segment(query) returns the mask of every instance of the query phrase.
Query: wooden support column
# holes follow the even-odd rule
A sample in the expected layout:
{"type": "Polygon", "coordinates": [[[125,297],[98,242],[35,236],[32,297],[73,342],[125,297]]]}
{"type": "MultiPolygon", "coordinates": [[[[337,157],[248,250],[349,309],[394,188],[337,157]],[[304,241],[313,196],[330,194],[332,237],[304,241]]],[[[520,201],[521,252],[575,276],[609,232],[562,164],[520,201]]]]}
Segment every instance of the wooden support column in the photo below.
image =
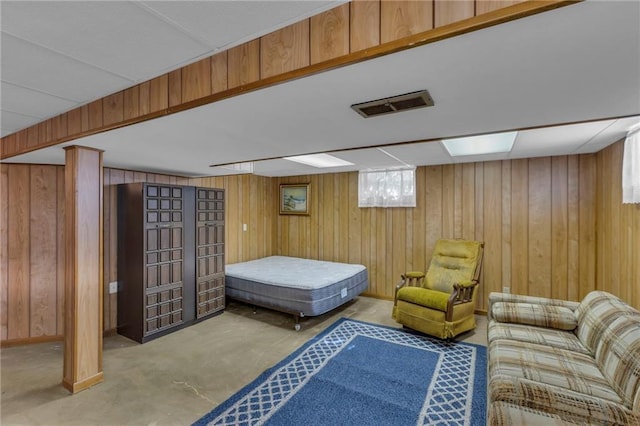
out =
{"type": "Polygon", "coordinates": [[[65,266],[64,359],[63,386],[73,393],[89,388],[103,380],[102,362],[103,294],[103,239],[102,235],[103,221],[103,174],[102,151],[78,146],[66,147],[65,174],[65,266]]]}

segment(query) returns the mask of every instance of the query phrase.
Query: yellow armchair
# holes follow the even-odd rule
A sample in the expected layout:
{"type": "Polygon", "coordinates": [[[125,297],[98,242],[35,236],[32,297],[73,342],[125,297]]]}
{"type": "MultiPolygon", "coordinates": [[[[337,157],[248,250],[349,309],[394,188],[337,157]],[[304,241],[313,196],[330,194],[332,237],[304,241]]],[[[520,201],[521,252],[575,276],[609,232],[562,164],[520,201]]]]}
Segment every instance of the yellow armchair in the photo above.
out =
{"type": "Polygon", "coordinates": [[[477,241],[441,239],[436,242],[432,258],[427,272],[408,272],[402,274],[400,283],[396,286],[393,311],[393,318],[405,326],[442,339],[450,339],[461,333],[476,328],[474,315],[476,290],[478,285],[483,255],[483,243],[477,241]]]}

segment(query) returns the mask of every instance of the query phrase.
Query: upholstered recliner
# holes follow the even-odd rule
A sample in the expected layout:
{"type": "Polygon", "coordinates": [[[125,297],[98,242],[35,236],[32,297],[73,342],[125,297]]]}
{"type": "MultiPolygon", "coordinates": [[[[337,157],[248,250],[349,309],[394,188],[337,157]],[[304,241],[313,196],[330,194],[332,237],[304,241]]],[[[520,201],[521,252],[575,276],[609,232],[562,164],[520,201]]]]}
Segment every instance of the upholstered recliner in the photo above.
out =
{"type": "Polygon", "coordinates": [[[476,290],[481,269],[483,253],[483,243],[476,241],[442,239],[436,242],[428,272],[408,272],[402,275],[402,281],[396,286],[393,311],[393,319],[409,328],[443,339],[450,339],[461,333],[476,328],[474,315],[476,290]]]}

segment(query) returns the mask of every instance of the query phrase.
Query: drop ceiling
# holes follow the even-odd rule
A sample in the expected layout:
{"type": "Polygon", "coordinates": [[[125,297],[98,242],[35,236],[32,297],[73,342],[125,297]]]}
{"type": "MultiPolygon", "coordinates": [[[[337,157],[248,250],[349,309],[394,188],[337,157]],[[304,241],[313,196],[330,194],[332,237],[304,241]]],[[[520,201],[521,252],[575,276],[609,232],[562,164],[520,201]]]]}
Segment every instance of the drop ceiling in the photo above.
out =
{"type": "MultiPolygon", "coordinates": [[[[640,120],[640,2],[587,1],[479,31],[292,81],[165,117],[76,140],[72,142],[105,150],[104,161],[106,166],[191,176],[230,174],[228,169],[210,166],[255,160],[254,173],[267,176],[284,176],[396,166],[402,164],[425,165],[596,152],[624,137],[628,129],[640,120]],[[446,138],[521,129],[511,153],[451,158],[438,140],[446,138]],[[349,108],[352,104],[427,89],[436,104],[432,107],[365,119],[349,108]],[[277,158],[319,152],[329,152],[356,165],[343,168],[317,169],[277,158]]],[[[170,2],[146,2],[127,6],[147,11],[148,6],[163,16],[172,14],[171,29],[189,27],[193,44],[208,38],[203,10],[210,2],[180,2],[181,8],[170,2]],[[191,17],[181,19],[178,12],[191,17]]],[[[8,159],[12,162],[64,163],[61,145],[8,159]]],[[[154,59],[141,59],[140,69],[149,77],[154,59]]],[[[3,84],[2,105],[5,109],[4,36],[3,24],[3,84]]],[[[244,10],[228,12],[239,21],[244,10]]],[[[327,2],[315,2],[316,9],[327,7],[327,2]]],[[[128,76],[124,67],[113,76],[128,76]]],[[[19,104],[14,96],[7,105],[19,104]]],[[[69,42],[60,35],[59,43],[69,42]]]]}

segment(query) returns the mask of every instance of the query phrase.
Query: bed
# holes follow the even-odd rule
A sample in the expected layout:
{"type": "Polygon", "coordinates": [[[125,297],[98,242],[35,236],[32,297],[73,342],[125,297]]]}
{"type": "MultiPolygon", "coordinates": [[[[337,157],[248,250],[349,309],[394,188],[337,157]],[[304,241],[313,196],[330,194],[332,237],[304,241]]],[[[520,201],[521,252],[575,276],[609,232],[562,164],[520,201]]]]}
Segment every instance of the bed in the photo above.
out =
{"type": "Polygon", "coordinates": [[[368,275],[366,267],[362,265],[323,261],[283,256],[272,256],[250,261],[226,265],[225,270],[225,289],[227,297],[257,306],[264,307],[292,314],[295,320],[294,328],[299,331],[300,327],[299,319],[303,317],[321,315],[353,299],[368,287],[368,275]]]}

